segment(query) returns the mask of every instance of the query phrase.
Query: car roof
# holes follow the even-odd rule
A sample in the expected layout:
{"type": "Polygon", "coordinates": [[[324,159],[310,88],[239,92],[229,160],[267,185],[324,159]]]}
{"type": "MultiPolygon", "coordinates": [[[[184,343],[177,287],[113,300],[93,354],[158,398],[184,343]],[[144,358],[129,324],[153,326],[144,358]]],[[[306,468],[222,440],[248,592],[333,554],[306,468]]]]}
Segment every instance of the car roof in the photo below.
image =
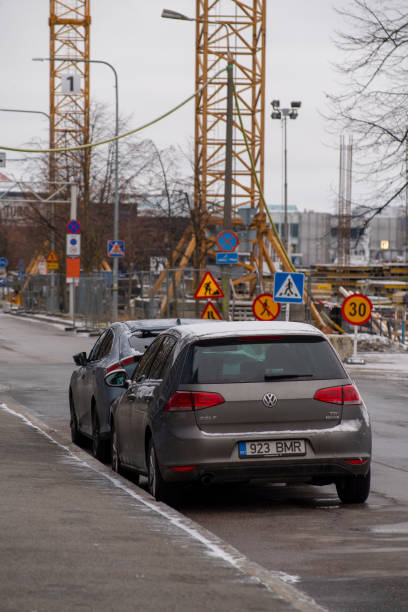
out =
{"type": "Polygon", "coordinates": [[[180,325],[173,329],[179,335],[186,339],[193,341],[197,339],[205,339],[240,336],[262,336],[266,334],[293,335],[312,335],[326,337],[322,332],[312,325],[303,323],[280,321],[237,321],[235,322],[218,322],[216,326],[212,323],[206,323],[186,325],[180,325]]]}
{"type": "Polygon", "coordinates": [[[200,324],[201,319],[177,318],[166,318],[164,319],[151,319],[137,320],[123,321],[122,323],[126,325],[130,332],[154,330],[164,330],[176,326],[186,325],[191,323],[200,324]]]}

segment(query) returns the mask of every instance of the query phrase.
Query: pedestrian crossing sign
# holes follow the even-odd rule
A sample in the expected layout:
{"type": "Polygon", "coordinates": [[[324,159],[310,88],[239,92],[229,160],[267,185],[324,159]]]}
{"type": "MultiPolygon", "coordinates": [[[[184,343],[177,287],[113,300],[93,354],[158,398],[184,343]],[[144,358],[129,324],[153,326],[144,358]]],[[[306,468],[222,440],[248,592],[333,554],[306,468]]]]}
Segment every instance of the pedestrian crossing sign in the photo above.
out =
{"type": "Polygon", "coordinates": [[[303,303],[304,283],[304,273],[276,272],[274,279],[274,287],[273,298],[275,302],[282,303],[303,303]]]}
{"type": "Polygon", "coordinates": [[[205,299],[209,300],[211,298],[223,298],[224,294],[219,285],[210,272],[207,270],[197,289],[194,295],[194,299],[205,299]]]}
{"type": "Polygon", "coordinates": [[[201,315],[202,320],[203,319],[214,320],[221,320],[222,318],[217,309],[215,305],[210,301],[208,301],[201,315]]]}

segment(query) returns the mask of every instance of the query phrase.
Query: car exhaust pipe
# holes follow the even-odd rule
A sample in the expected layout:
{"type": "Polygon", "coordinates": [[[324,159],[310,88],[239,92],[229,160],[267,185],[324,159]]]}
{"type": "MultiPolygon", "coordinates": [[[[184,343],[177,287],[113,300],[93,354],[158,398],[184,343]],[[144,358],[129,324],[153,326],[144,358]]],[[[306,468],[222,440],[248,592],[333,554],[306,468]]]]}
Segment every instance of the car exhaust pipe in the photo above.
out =
{"type": "Polygon", "coordinates": [[[215,478],[214,474],[210,473],[206,473],[208,474],[204,474],[201,478],[201,484],[205,486],[209,486],[213,482],[215,478]]]}

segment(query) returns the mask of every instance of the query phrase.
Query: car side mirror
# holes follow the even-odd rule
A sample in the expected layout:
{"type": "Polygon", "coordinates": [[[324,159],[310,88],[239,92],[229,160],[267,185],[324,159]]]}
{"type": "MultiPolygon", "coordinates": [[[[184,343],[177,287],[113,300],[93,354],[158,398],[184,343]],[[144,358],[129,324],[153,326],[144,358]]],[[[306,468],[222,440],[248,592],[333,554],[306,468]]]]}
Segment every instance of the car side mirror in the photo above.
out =
{"type": "Polygon", "coordinates": [[[129,382],[127,378],[127,374],[125,369],[117,369],[105,375],[104,379],[106,384],[111,387],[128,388],[129,382]]]}
{"type": "Polygon", "coordinates": [[[86,354],[86,352],[81,352],[79,353],[74,355],[73,358],[74,361],[76,365],[80,366],[84,366],[87,365],[88,361],[86,354]]]}

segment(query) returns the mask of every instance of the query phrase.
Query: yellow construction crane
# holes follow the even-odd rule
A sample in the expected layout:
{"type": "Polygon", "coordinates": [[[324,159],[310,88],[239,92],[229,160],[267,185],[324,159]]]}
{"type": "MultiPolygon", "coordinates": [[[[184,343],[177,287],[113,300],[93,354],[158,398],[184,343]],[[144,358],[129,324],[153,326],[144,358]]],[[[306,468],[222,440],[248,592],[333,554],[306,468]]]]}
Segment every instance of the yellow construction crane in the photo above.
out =
{"type": "MultiPolygon", "coordinates": [[[[81,145],[89,142],[89,125],[90,105],[89,82],[89,63],[82,60],[89,60],[90,46],[90,0],[50,0],[50,111],[51,122],[50,137],[51,148],[60,148],[81,145]]],[[[50,175],[54,181],[68,181],[72,179],[82,183],[86,189],[89,177],[89,149],[83,150],[52,154],[50,175]]]]}
{"type": "MultiPolygon", "coordinates": [[[[168,267],[179,268],[162,300],[160,312],[163,316],[167,309],[167,302],[174,294],[184,268],[192,261],[194,269],[205,269],[207,256],[216,256],[213,249],[217,232],[225,223],[224,204],[227,169],[226,163],[228,142],[232,145],[230,174],[232,179],[231,208],[231,225],[239,227],[245,224],[238,214],[241,208],[249,208],[251,213],[248,217],[255,237],[252,241],[250,261],[237,263],[243,268],[243,276],[233,281],[234,285],[246,284],[248,297],[254,294],[258,280],[262,283],[264,261],[272,275],[276,270],[271,252],[277,255],[285,271],[295,270],[277,234],[263,197],[264,180],[265,60],[266,0],[196,0],[196,90],[202,88],[195,103],[195,153],[194,210],[193,221],[176,247],[168,267]],[[203,87],[221,68],[233,64],[234,104],[232,110],[232,133],[230,138],[226,137],[228,114],[228,71],[222,71],[207,87],[203,87]]],[[[153,295],[157,295],[166,276],[164,269],[153,289],[153,295]]],[[[320,327],[327,328],[313,303],[312,314],[320,327]]],[[[172,11],[164,11],[164,16],[175,18],[187,18],[172,11]]]]}

